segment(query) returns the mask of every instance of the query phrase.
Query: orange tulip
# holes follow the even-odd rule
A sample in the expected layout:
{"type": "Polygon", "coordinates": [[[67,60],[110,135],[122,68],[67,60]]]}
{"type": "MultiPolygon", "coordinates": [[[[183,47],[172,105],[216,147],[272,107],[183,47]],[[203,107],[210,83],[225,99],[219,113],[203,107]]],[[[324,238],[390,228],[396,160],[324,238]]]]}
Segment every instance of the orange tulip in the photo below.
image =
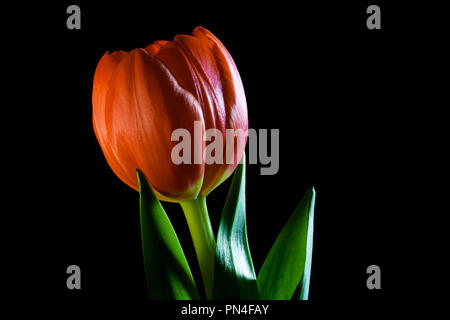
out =
{"type": "Polygon", "coordinates": [[[205,196],[231,174],[241,159],[247,139],[248,122],[246,101],[243,86],[237,69],[231,56],[221,42],[209,31],[198,26],[191,35],[178,35],[171,41],[157,41],[144,48],[135,49],[130,52],[119,51],[105,54],[99,62],[95,71],[92,100],[93,104],[93,124],[96,136],[108,163],[116,175],[125,183],[138,191],[136,168],[142,172],[158,198],[162,200],[179,202],[205,196]],[[233,164],[207,164],[203,159],[206,145],[205,138],[205,131],[213,128],[219,130],[223,136],[224,155],[226,143],[226,129],[242,129],[245,135],[238,136],[239,143],[235,143],[233,164]],[[194,121],[200,121],[202,128],[200,136],[191,143],[193,154],[200,149],[202,162],[195,164],[173,164],[171,157],[172,148],[179,143],[171,140],[171,135],[174,130],[180,128],[187,129],[194,138],[194,121]]]}

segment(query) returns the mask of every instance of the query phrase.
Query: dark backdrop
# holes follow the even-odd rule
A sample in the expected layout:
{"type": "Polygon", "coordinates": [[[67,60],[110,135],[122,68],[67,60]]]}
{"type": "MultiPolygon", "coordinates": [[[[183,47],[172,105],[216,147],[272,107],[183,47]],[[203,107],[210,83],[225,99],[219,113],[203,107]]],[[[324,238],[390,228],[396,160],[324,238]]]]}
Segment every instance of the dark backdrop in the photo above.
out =
{"type": "MultiPolygon", "coordinates": [[[[370,3],[351,4],[341,1],[289,4],[280,2],[247,4],[230,2],[178,4],[174,3],[132,2],[92,4],[85,1],[64,2],[45,7],[46,17],[39,26],[36,38],[27,40],[33,48],[36,71],[30,76],[38,86],[35,112],[40,118],[38,134],[44,141],[32,151],[38,155],[39,179],[46,182],[33,184],[36,208],[41,211],[36,226],[39,237],[32,245],[44,275],[36,296],[44,296],[49,303],[66,306],[69,310],[93,307],[102,312],[118,308],[126,310],[145,310],[155,305],[147,302],[139,231],[138,194],[120,181],[108,167],[93,133],[91,95],[95,66],[105,51],[143,47],[157,39],[171,40],[178,33],[190,34],[198,24],[212,31],[225,45],[235,60],[244,84],[248,104],[249,128],[280,129],[280,169],[276,176],[260,176],[260,165],[249,165],[247,173],[247,212],[249,241],[255,267],[258,272],[275,238],[308,188],[313,185],[317,190],[310,303],[289,304],[278,311],[321,312],[331,305],[344,307],[350,312],[357,305],[366,305],[371,312],[397,300],[405,282],[403,255],[403,219],[408,213],[405,207],[405,186],[416,179],[410,175],[412,165],[407,159],[414,136],[413,110],[404,98],[416,95],[412,78],[418,67],[417,56],[423,47],[412,38],[426,40],[420,29],[407,24],[408,8],[377,1],[382,11],[382,30],[367,30],[365,10],[370,3]],[[66,287],[66,266],[78,264],[82,271],[82,291],[69,291],[66,287]],[[66,29],[66,7],[74,3],[81,6],[82,30],[66,29]],[[372,264],[381,266],[381,290],[368,290],[366,286],[366,267],[372,264]]],[[[195,256],[183,215],[178,205],[164,203],[197,279],[200,275],[194,264],[195,256]]],[[[230,183],[230,179],[207,197],[213,226],[217,232],[219,215],[230,183]]]]}

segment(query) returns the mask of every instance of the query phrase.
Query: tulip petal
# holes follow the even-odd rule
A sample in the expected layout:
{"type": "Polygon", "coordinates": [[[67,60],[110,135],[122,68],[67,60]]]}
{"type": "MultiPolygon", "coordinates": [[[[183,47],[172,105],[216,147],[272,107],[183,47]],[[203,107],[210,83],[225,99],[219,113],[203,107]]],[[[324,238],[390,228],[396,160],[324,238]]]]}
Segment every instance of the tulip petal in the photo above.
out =
{"type": "Polygon", "coordinates": [[[196,28],[198,35],[193,36],[181,35],[176,36],[174,40],[165,45],[155,57],[162,60],[171,71],[181,86],[193,94],[199,102],[202,107],[206,130],[213,128],[221,132],[224,140],[222,144],[224,148],[223,152],[225,156],[226,136],[226,129],[240,129],[244,132],[238,136],[238,143],[235,143],[233,164],[226,164],[226,158],[223,159],[223,164],[206,164],[202,190],[202,195],[206,195],[230,175],[239,162],[246,144],[248,125],[246,100],[241,80],[236,67],[231,57],[222,44],[214,42],[215,36],[208,37],[209,30],[196,28]]]}
{"type": "Polygon", "coordinates": [[[155,191],[165,200],[177,201],[195,198],[198,194],[202,183],[204,164],[185,164],[175,165],[171,158],[171,149],[179,143],[171,140],[171,134],[175,129],[184,128],[193,134],[194,130],[194,121],[198,121],[202,124],[200,137],[192,145],[191,155],[195,153],[194,144],[202,146],[200,152],[203,152],[203,142],[204,129],[202,112],[197,100],[187,91],[180,86],[165,65],[142,49],[134,49],[119,64],[113,74],[106,100],[106,118],[108,138],[114,151],[123,162],[127,169],[127,174],[130,179],[134,176],[132,188],[138,190],[137,180],[134,173],[136,169],[141,170],[155,191]]]}
{"type": "Polygon", "coordinates": [[[220,79],[225,110],[226,118],[226,128],[240,129],[245,131],[245,137],[239,136],[241,140],[241,149],[235,149],[235,157],[231,172],[232,172],[239,162],[246,144],[248,128],[248,119],[246,98],[241,78],[233,59],[223,44],[211,32],[206,29],[198,26],[193,33],[195,37],[202,40],[211,50],[216,62],[220,79]]]}
{"type": "Polygon", "coordinates": [[[117,51],[112,53],[105,53],[99,62],[96,69],[94,77],[92,98],[93,108],[93,125],[95,134],[104,154],[106,160],[116,175],[123,181],[130,186],[133,184],[126,174],[126,170],[122,165],[120,161],[116,156],[111,147],[107,139],[105,116],[105,103],[111,77],[115,69],[119,63],[127,54],[125,51],[117,51]]]}

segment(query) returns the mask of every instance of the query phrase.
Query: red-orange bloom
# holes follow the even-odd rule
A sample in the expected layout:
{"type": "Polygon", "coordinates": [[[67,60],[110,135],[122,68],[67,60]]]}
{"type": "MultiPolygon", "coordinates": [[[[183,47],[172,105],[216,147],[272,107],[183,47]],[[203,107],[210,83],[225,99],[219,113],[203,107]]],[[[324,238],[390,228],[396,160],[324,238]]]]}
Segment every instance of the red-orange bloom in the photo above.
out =
{"type": "Polygon", "coordinates": [[[105,54],[99,62],[95,71],[92,100],[93,104],[93,124],[96,136],[108,163],[117,176],[130,187],[138,190],[136,168],[142,172],[158,197],[163,200],[178,201],[194,199],[199,195],[206,195],[232,173],[240,160],[246,143],[248,126],[247,108],[243,86],[237,69],[231,56],[221,42],[209,31],[198,26],[191,35],[178,35],[171,41],[157,41],[142,49],[136,49],[129,52],[119,51],[105,54]],[[223,134],[224,155],[225,145],[226,129],[242,129],[246,134],[238,137],[239,143],[235,143],[234,160],[232,164],[207,164],[203,162],[196,164],[174,164],[171,159],[171,150],[179,142],[171,141],[171,135],[174,130],[180,128],[187,129],[194,138],[194,121],[199,121],[202,125],[202,137],[192,142],[192,155],[194,151],[194,144],[202,144],[200,150],[205,151],[204,130],[215,128],[223,134]]]}

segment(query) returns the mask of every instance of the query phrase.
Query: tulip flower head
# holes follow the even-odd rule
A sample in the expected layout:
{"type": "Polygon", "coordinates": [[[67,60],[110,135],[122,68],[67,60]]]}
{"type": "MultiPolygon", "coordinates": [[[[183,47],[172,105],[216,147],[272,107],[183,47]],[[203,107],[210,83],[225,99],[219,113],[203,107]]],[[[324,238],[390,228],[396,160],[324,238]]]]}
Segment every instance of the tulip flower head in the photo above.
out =
{"type": "Polygon", "coordinates": [[[135,49],[129,52],[119,51],[104,54],[97,66],[94,77],[92,101],[93,105],[93,125],[96,136],[108,163],[116,175],[125,183],[134,189],[139,190],[136,174],[137,169],[142,172],[154,192],[160,200],[179,202],[205,196],[228,177],[229,177],[240,161],[247,141],[248,121],[246,100],[241,79],[232,57],[222,43],[210,31],[198,26],[191,35],[178,35],[171,41],[157,41],[144,48],[135,49]],[[225,154],[228,141],[227,130],[232,129],[240,133],[233,137],[233,153],[232,160],[221,163],[205,163],[205,152],[210,141],[214,140],[206,134],[210,128],[221,132],[221,145],[225,154]],[[172,140],[172,133],[179,128],[188,130],[194,139],[190,145],[192,156],[196,156],[202,161],[175,164],[171,157],[173,148],[179,143],[172,140]],[[194,135],[195,128],[200,132],[194,135]]]}

